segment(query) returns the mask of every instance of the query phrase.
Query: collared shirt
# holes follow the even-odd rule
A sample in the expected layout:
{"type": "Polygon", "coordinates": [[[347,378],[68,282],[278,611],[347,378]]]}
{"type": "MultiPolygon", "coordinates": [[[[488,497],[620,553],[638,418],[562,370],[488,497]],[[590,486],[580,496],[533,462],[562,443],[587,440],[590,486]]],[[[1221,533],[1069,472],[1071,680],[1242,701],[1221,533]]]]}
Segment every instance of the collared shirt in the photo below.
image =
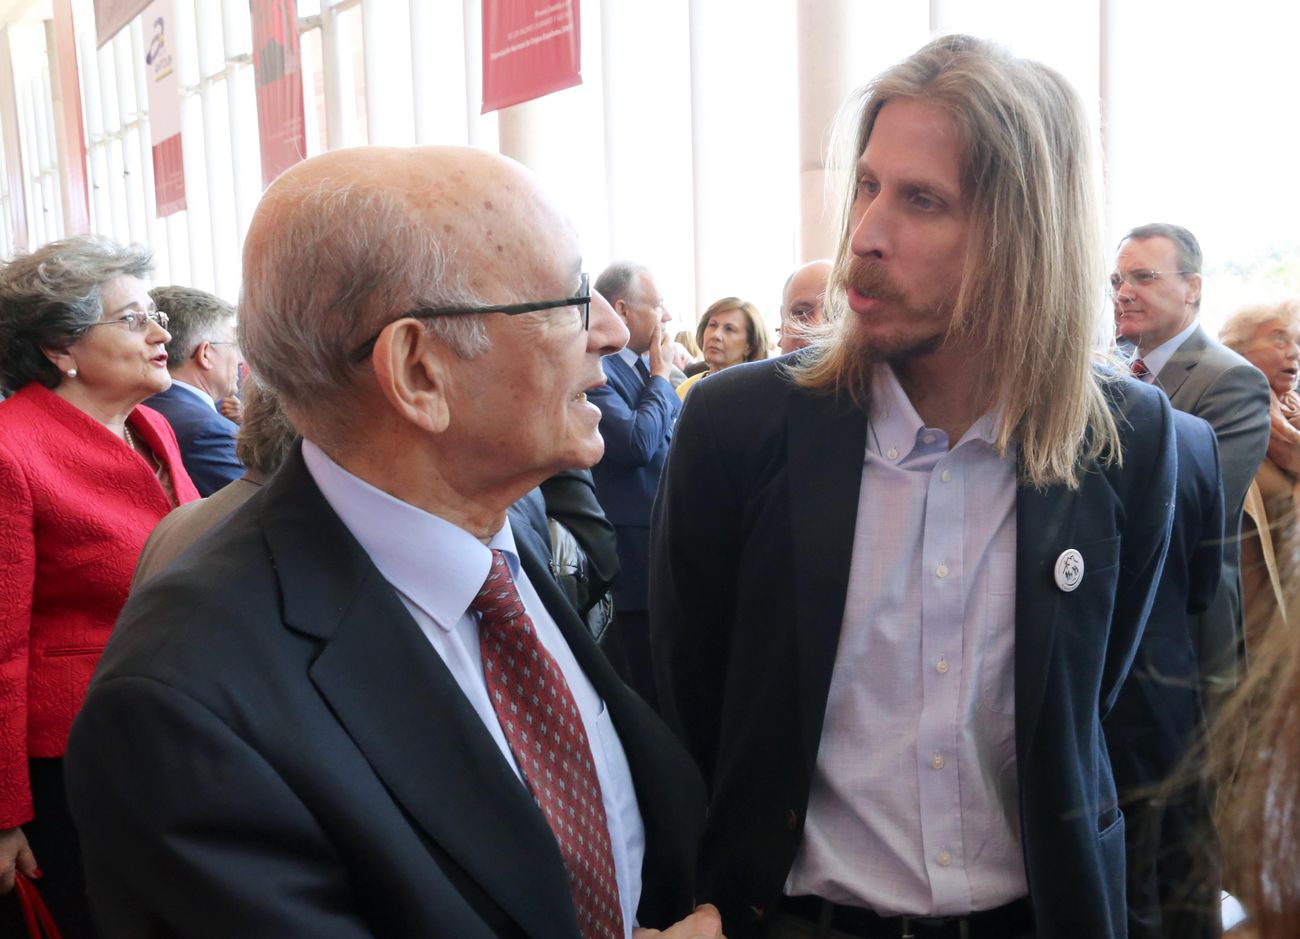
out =
{"type": "Polygon", "coordinates": [[[608,821],[626,934],[630,936],[640,898],[645,835],[627,758],[604,703],[582,671],[562,635],[521,568],[509,521],[485,544],[460,527],[391,496],[341,468],[308,439],[303,441],[303,456],[308,469],[324,497],[398,595],[467,698],[511,769],[522,779],[487,693],[480,652],[478,617],[468,608],[489,574],[492,548],[504,551],[521,598],[542,644],[558,663],[579,708],[590,744],[608,821]]]}
{"type": "Polygon", "coordinates": [[[1194,321],[1188,327],[1170,339],[1158,346],[1145,356],[1140,356],[1148,370],[1148,375],[1143,379],[1148,383],[1154,383],[1160,372],[1181,346],[1192,334],[1198,327],[1200,321],[1194,321]]]}
{"type": "Polygon", "coordinates": [[[196,386],[173,377],[172,383],[197,397],[215,411],[218,410],[214,399],[204,390],[196,386]]]}
{"type": "Polygon", "coordinates": [[[875,382],[845,608],[801,845],[784,890],[789,895],[809,894],[891,915],[955,915],[997,907],[1028,894],[1019,833],[1014,697],[1016,455],[996,453],[996,415],[982,416],[950,451],[946,433],[924,426],[891,369],[882,366],[875,382]]]}
{"type": "Polygon", "coordinates": [[[639,355],[625,346],[625,347],[615,354],[628,365],[632,370],[642,381],[644,386],[646,380],[637,367],[636,363],[639,361],[644,365],[648,372],[648,353],[644,353],[639,355]]]}

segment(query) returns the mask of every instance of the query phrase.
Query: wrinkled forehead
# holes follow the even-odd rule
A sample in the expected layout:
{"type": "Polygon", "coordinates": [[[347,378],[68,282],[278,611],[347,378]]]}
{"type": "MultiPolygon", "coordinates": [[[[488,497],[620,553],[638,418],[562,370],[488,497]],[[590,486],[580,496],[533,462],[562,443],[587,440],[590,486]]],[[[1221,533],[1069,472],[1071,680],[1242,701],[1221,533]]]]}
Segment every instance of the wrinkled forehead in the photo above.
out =
{"type": "Polygon", "coordinates": [[[1120,246],[1116,260],[1117,269],[1126,273],[1140,269],[1162,271],[1171,271],[1179,269],[1177,248],[1171,240],[1163,236],[1155,236],[1148,238],[1134,238],[1125,240],[1120,246]]]}

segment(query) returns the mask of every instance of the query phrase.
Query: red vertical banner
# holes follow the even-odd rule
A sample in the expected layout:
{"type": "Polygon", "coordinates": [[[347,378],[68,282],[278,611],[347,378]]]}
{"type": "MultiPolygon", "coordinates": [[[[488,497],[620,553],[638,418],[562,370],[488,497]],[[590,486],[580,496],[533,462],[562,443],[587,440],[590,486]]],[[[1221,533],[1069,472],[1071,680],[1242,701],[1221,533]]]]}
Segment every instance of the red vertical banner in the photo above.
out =
{"type": "Polygon", "coordinates": [[[483,0],[482,14],[483,54],[483,113],[521,103],[581,83],[579,0],[483,0]]]}
{"type": "Polygon", "coordinates": [[[268,186],[283,170],[306,158],[306,145],[302,70],[296,0],[249,0],[252,23],[253,55],[263,186],[268,186]]]}
{"type": "Polygon", "coordinates": [[[161,218],[183,210],[187,207],[186,199],[181,132],[181,107],[179,81],[173,52],[175,23],[172,0],[153,0],[143,12],[144,33],[146,37],[145,64],[155,189],[156,215],[161,218]]]}
{"type": "Polygon", "coordinates": [[[65,228],[70,235],[90,232],[89,193],[84,127],[71,0],[53,0],[54,60],[51,73],[55,100],[55,123],[62,165],[60,181],[65,212],[65,228]]]}
{"type": "Polygon", "coordinates": [[[28,238],[25,179],[20,141],[15,79],[8,28],[0,29],[0,133],[3,137],[3,146],[7,185],[10,203],[10,220],[13,230],[13,244],[15,248],[25,250],[29,244],[28,238]]]}

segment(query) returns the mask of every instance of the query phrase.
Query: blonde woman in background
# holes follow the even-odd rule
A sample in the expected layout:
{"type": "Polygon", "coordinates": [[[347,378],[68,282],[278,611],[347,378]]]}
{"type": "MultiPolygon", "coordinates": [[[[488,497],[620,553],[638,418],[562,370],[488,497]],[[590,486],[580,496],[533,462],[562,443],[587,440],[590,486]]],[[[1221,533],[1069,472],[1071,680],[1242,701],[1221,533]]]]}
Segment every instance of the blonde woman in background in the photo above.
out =
{"type": "Polygon", "coordinates": [[[1243,521],[1241,570],[1248,651],[1252,656],[1265,628],[1272,622],[1279,607],[1279,592],[1296,574],[1296,557],[1300,544],[1300,528],[1296,524],[1297,484],[1300,480],[1300,395],[1296,391],[1300,375],[1300,301],[1252,305],[1231,315],[1220,332],[1222,341],[1261,370],[1269,381],[1271,396],[1271,434],[1267,455],[1255,478],[1255,485],[1247,499],[1248,512],[1243,521]],[[1267,524],[1267,538],[1261,538],[1257,524],[1262,514],[1267,524]]]}

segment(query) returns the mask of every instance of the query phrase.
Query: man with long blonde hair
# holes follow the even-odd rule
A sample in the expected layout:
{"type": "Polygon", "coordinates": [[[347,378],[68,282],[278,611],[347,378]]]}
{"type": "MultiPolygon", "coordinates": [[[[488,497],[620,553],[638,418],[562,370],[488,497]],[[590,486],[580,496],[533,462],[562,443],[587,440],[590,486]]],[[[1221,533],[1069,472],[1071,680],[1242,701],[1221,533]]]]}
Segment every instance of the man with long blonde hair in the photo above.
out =
{"type": "Polygon", "coordinates": [[[1124,828],[1100,727],[1139,642],[1167,545],[1175,474],[1169,404],[1154,390],[1097,370],[1093,342],[1103,334],[1103,261],[1097,229],[1087,123],[1077,96],[1057,73],[966,36],[939,38],[869,83],[858,96],[848,136],[852,160],[841,238],[826,299],[833,326],[796,359],[737,366],[703,384],[683,410],[654,515],[652,634],[662,707],[695,755],[712,790],[697,895],[721,907],[731,938],[806,936],[1124,937],[1124,828]]]}

